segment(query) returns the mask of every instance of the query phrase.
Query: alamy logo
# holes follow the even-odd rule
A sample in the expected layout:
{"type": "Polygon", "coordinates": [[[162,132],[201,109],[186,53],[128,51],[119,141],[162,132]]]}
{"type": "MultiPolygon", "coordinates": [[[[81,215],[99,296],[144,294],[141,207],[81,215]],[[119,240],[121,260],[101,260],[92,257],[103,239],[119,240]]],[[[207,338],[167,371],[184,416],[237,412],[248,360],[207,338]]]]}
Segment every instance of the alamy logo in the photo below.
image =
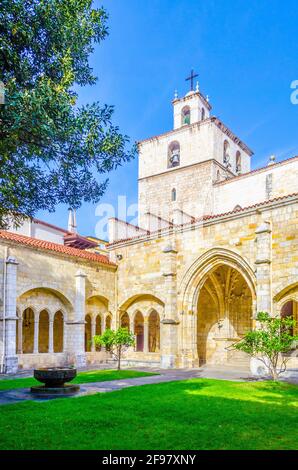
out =
{"type": "Polygon", "coordinates": [[[4,104],[5,102],[5,89],[4,84],[1,80],[0,83],[0,104],[4,104]]]}
{"type": "Polygon", "coordinates": [[[291,83],[290,88],[294,90],[291,94],[291,95],[290,99],[292,104],[297,105],[298,105],[298,80],[295,80],[291,83]]]}

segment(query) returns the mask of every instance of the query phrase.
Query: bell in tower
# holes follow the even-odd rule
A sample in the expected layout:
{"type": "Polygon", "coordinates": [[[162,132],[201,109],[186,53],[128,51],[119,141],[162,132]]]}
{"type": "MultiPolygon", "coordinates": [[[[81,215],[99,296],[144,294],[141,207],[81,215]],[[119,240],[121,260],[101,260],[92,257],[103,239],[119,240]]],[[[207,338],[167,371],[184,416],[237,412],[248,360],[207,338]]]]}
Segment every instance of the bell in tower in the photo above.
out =
{"type": "Polygon", "coordinates": [[[171,158],[171,165],[172,167],[179,166],[180,162],[179,154],[178,153],[174,153],[171,158]]]}
{"type": "Polygon", "coordinates": [[[176,142],[172,142],[169,146],[168,153],[168,167],[171,168],[176,167],[180,165],[180,147],[179,142],[175,141],[176,142]]]}

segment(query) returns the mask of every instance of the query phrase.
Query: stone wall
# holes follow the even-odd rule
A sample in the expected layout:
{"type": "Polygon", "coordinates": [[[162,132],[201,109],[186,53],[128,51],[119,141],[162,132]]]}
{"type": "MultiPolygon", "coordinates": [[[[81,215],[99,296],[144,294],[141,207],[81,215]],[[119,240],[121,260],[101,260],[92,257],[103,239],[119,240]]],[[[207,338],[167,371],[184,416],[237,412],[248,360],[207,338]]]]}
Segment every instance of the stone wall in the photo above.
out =
{"type": "Polygon", "coordinates": [[[212,197],[212,186],[215,172],[213,161],[208,161],[190,167],[175,169],[170,172],[139,180],[139,222],[140,226],[147,228],[146,212],[150,212],[170,221],[173,219],[174,210],[178,208],[191,216],[199,217],[203,215],[212,213],[213,198],[212,197]],[[176,188],[176,201],[172,201],[172,190],[176,188]]]}
{"type": "Polygon", "coordinates": [[[209,160],[214,159],[223,165],[223,152],[224,140],[228,141],[230,147],[229,152],[231,159],[232,171],[236,171],[236,152],[241,151],[243,165],[242,171],[250,171],[250,158],[247,152],[242,149],[240,145],[229,136],[219,129],[217,125],[209,119],[206,120],[187,126],[182,127],[176,130],[145,140],[139,144],[139,178],[145,178],[162,173],[173,171],[168,166],[168,148],[172,141],[177,141],[180,145],[180,168],[209,160]]]}
{"type": "MultiPolygon", "coordinates": [[[[120,318],[126,311],[132,332],[135,327],[136,313],[142,319],[141,332],[145,346],[143,352],[132,349],[126,354],[127,364],[156,364],[158,360],[165,367],[181,366],[190,367],[198,365],[199,355],[211,361],[219,361],[218,345],[231,340],[236,334],[241,336],[250,323],[254,326],[254,317],[257,310],[264,309],[273,314],[279,314],[286,301],[298,301],[298,197],[292,196],[245,211],[206,220],[202,223],[191,223],[179,228],[172,228],[136,239],[120,242],[110,246],[111,257],[117,260],[118,268],[33,248],[10,242],[1,242],[0,249],[0,303],[3,307],[3,260],[8,259],[7,269],[11,284],[8,290],[8,325],[10,359],[13,364],[16,353],[17,319],[14,314],[16,307],[19,316],[25,308],[33,308],[35,323],[41,310],[48,310],[50,324],[56,311],[62,311],[65,319],[64,348],[62,353],[19,354],[19,362],[24,368],[40,365],[75,363],[79,365],[99,363],[108,359],[104,352],[92,350],[85,355],[84,336],[86,315],[90,315],[93,336],[97,316],[100,316],[103,328],[110,314],[113,328],[120,324],[120,318]],[[210,288],[206,280],[210,274],[218,272],[224,268],[240,274],[244,287],[232,292],[237,297],[229,311],[232,324],[241,320],[241,328],[220,338],[215,340],[219,312],[226,310],[209,303],[210,288]],[[152,312],[159,317],[159,327],[153,334],[149,319],[152,312]],[[203,286],[209,289],[199,309],[201,319],[198,323],[198,305],[203,286]],[[154,335],[158,335],[158,350],[150,352],[149,347],[154,335]],[[241,294],[252,299],[244,302],[241,294]],[[10,288],[16,282],[15,289],[10,288]]],[[[225,288],[227,275],[220,283],[225,288]]],[[[226,316],[219,319],[224,322],[226,316]]]]}
{"type": "Polygon", "coordinates": [[[297,178],[298,170],[298,157],[279,163],[233,179],[214,184],[214,213],[217,214],[233,210],[236,205],[240,205],[242,207],[246,207],[260,202],[298,192],[297,178]]]}
{"type": "MultiPolygon", "coordinates": [[[[0,292],[1,318],[3,313],[3,287],[4,259],[10,258],[17,260],[16,273],[16,287],[10,297],[15,298],[18,317],[13,317],[14,355],[18,346],[20,357],[20,366],[30,368],[34,365],[52,365],[57,360],[58,366],[63,362],[84,365],[86,361],[84,346],[85,317],[87,313],[94,315],[97,308],[98,314],[106,316],[109,312],[113,313],[115,322],[116,299],[115,294],[115,267],[111,265],[105,265],[76,257],[72,257],[43,250],[34,249],[12,242],[1,242],[0,249],[0,258],[1,262],[0,271],[0,292]],[[32,309],[34,319],[34,342],[32,354],[21,354],[22,336],[22,315],[25,309],[32,309]],[[46,311],[49,319],[49,342],[48,353],[38,354],[39,346],[38,332],[39,316],[42,311],[46,311]],[[63,353],[55,354],[55,331],[53,327],[55,315],[58,311],[62,312],[63,318],[63,353]]],[[[98,361],[102,361],[102,353],[98,353],[98,361]]],[[[1,328],[0,337],[2,342],[2,330],[3,326],[1,321],[1,328]]],[[[6,324],[9,323],[6,307],[6,324]]],[[[8,300],[6,295],[6,306],[8,300]]]]}
{"type": "MultiPolygon", "coordinates": [[[[136,309],[140,298],[145,295],[155,303],[157,298],[164,307],[161,329],[161,338],[166,337],[175,351],[177,365],[191,365],[195,363],[197,347],[197,305],[200,283],[209,270],[221,265],[228,265],[239,271],[244,278],[252,294],[252,306],[251,319],[255,314],[259,305],[265,305],[271,313],[279,313],[278,294],[298,284],[298,260],[297,256],[298,240],[297,232],[298,216],[297,197],[241,213],[210,220],[199,226],[190,225],[181,229],[166,230],[158,236],[154,236],[111,246],[113,256],[121,253],[122,259],[118,267],[118,304],[126,306],[127,300],[132,298],[136,309]],[[175,251],[174,267],[170,268],[167,256],[168,249],[175,251]],[[171,319],[166,308],[175,298],[175,310],[171,319]],[[268,246],[269,252],[260,258],[258,251],[262,247],[268,246]],[[266,230],[257,230],[265,224],[266,230]]],[[[163,348],[169,347],[161,340],[163,348]]]]}

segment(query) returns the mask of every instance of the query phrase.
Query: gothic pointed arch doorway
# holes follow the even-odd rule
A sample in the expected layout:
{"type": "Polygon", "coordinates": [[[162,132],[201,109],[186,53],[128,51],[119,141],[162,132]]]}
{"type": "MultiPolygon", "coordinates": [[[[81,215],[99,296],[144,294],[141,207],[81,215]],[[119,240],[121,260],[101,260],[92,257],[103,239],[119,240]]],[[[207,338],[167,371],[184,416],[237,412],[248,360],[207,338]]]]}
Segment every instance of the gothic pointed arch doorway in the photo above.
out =
{"type": "Polygon", "coordinates": [[[242,353],[231,350],[231,344],[239,339],[250,329],[254,326],[254,317],[256,310],[256,279],[254,271],[246,259],[241,256],[238,252],[220,247],[216,247],[205,252],[187,267],[179,285],[181,310],[183,314],[181,324],[180,342],[183,353],[181,358],[186,367],[207,363],[212,364],[224,364],[228,362],[248,366],[249,358],[242,353]]]}
{"type": "Polygon", "coordinates": [[[197,351],[200,365],[207,363],[209,364],[242,363],[247,359],[244,354],[237,352],[231,348],[232,344],[243,337],[252,327],[253,315],[253,298],[252,293],[248,284],[240,271],[233,267],[223,263],[212,269],[206,275],[202,283],[198,298],[197,307],[197,351]]]}

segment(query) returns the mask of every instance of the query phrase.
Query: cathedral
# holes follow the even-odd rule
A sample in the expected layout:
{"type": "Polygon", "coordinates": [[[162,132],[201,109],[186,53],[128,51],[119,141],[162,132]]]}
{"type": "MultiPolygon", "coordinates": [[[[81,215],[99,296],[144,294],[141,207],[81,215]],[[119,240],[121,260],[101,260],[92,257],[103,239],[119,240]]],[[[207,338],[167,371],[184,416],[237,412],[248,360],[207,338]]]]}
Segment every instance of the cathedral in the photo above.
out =
{"type": "MultiPolygon", "coordinates": [[[[8,373],[39,367],[73,365],[79,367],[105,364],[113,361],[108,352],[95,346],[91,338],[108,328],[127,327],[135,336],[135,346],[125,352],[124,363],[128,366],[141,366],[167,368],[195,368],[206,364],[249,368],[250,360],[244,353],[236,352],[231,346],[256,325],[256,312],[265,311],[272,315],[291,316],[298,319],[298,155],[279,162],[272,156],[265,167],[251,170],[252,150],[218,118],[211,114],[211,104],[196,85],[183,97],[174,96],[173,104],[173,129],[139,142],[139,167],[138,190],[139,220],[137,226],[115,218],[109,220],[109,241],[105,242],[77,233],[74,211],[70,211],[68,228],[64,229],[36,219],[27,219],[21,227],[0,232],[0,348],[1,372],[8,373]]],[[[298,358],[292,357],[289,367],[298,367],[298,358]]]]}

